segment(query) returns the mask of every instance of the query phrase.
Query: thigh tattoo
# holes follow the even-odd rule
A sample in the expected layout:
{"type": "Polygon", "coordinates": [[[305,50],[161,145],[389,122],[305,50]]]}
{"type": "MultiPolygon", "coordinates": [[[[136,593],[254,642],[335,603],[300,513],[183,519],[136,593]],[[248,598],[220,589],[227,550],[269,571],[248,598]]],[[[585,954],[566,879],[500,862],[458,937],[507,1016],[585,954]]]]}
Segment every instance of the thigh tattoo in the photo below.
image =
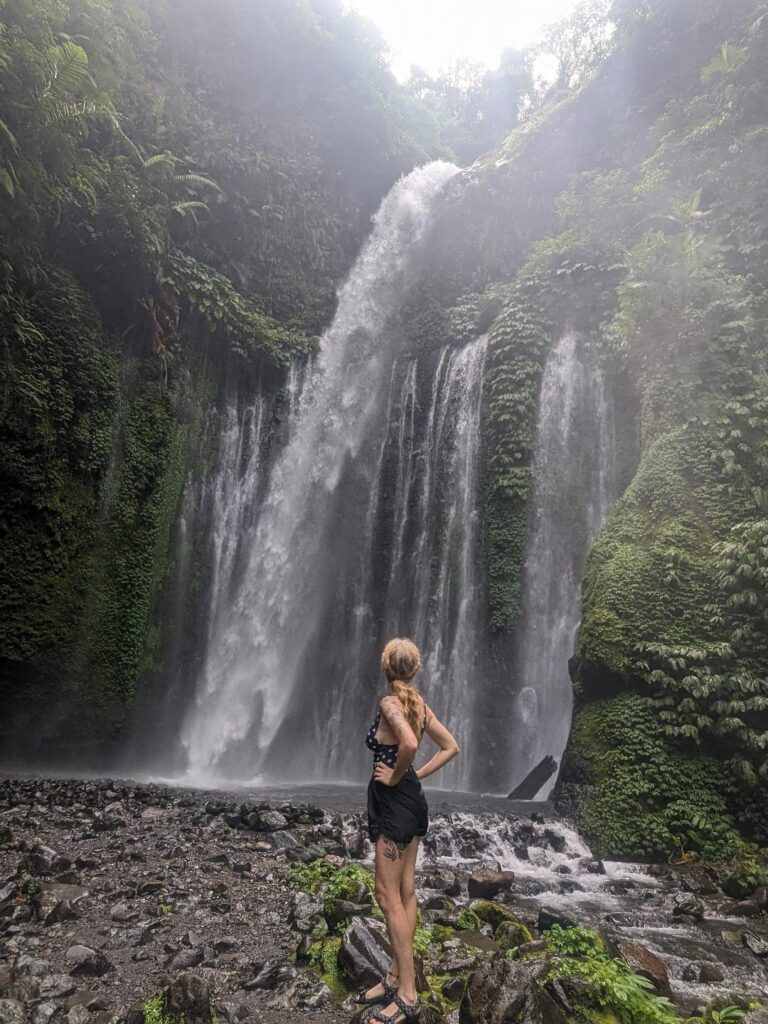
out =
{"type": "Polygon", "coordinates": [[[396,842],[389,839],[384,839],[384,849],[383,853],[384,857],[394,862],[398,859],[402,859],[406,848],[408,844],[403,842],[396,842]]]}

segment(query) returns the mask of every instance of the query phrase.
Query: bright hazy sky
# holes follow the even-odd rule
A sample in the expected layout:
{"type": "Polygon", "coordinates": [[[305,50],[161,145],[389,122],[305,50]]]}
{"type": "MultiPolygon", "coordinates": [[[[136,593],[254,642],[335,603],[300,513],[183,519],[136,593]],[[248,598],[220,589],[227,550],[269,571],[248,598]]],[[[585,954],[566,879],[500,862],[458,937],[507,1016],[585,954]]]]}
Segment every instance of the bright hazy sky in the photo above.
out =
{"type": "Polygon", "coordinates": [[[496,68],[503,49],[523,47],[535,41],[539,36],[543,27],[557,20],[573,8],[577,0],[346,0],[346,5],[375,23],[390,47],[390,58],[393,72],[402,80],[408,77],[411,65],[417,65],[432,75],[449,67],[462,57],[488,68],[496,68]]]}

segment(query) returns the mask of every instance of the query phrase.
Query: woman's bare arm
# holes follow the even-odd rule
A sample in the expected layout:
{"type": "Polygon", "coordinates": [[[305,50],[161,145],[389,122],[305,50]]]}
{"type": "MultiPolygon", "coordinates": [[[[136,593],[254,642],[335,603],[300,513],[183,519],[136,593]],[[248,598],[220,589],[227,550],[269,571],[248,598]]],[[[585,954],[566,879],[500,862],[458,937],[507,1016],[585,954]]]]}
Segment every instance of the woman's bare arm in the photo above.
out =
{"type": "Polygon", "coordinates": [[[401,702],[397,697],[392,695],[382,698],[379,705],[382,714],[393,733],[398,744],[398,750],[396,764],[393,770],[382,764],[377,765],[373,777],[392,786],[399,782],[413,761],[418,747],[418,741],[412,729],[405,716],[401,702]]]}
{"type": "Polygon", "coordinates": [[[460,747],[453,735],[436,717],[425,704],[427,717],[425,732],[441,749],[415,773],[420,780],[433,774],[443,767],[460,752],[460,747]]]}

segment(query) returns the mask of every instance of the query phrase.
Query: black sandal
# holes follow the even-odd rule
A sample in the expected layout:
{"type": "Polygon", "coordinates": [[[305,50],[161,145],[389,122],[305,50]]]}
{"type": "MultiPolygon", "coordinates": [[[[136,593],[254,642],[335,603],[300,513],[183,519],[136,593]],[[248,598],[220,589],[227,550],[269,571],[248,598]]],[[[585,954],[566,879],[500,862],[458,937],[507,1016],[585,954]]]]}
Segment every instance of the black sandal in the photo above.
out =
{"type": "Polygon", "coordinates": [[[370,1018],[369,1024],[407,1024],[420,1020],[422,1009],[422,1004],[418,1001],[413,1004],[406,1004],[397,992],[391,1001],[397,1005],[398,1009],[394,1014],[385,1014],[379,1011],[370,1018]]]}
{"type": "Polygon", "coordinates": [[[388,971],[386,976],[378,983],[382,985],[383,993],[379,996],[366,998],[367,989],[361,989],[357,994],[353,1001],[355,1005],[365,1006],[386,1005],[394,1001],[397,994],[397,988],[387,982],[390,972],[388,971]]]}

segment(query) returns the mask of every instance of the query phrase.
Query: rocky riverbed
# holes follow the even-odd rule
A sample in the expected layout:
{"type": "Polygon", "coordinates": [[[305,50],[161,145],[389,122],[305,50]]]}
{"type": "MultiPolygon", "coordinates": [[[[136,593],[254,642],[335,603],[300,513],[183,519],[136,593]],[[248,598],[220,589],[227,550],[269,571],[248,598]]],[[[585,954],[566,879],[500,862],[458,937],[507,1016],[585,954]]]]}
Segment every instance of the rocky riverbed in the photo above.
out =
{"type": "MultiPolygon", "coordinates": [[[[0,781],[0,1024],[162,1024],[168,1017],[207,1022],[342,1022],[353,1016],[346,990],[373,982],[387,959],[387,945],[364,863],[371,853],[361,816],[297,801],[245,799],[226,794],[117,781],[10,778],[0,781]]],[[[423,920],[418,935],[420,984],[429,1008],[422,1020],[476,1024],[513,1019],[554,1024],[581,1019],[589,995],[554,976],[569,940],[558,939],[575,924],[597,930],[600,963],[629,965],[684,1014],[701,1013],[706,1006],[742,1005],[756,1024],[768,1021],[756,1004],[768,1000],[768,890],[749,880],[701,866],[643,868],[600,863],[570,828],[545,816],[462,811],[437,814],[419,860],[417,880],[423,920]]]]}

